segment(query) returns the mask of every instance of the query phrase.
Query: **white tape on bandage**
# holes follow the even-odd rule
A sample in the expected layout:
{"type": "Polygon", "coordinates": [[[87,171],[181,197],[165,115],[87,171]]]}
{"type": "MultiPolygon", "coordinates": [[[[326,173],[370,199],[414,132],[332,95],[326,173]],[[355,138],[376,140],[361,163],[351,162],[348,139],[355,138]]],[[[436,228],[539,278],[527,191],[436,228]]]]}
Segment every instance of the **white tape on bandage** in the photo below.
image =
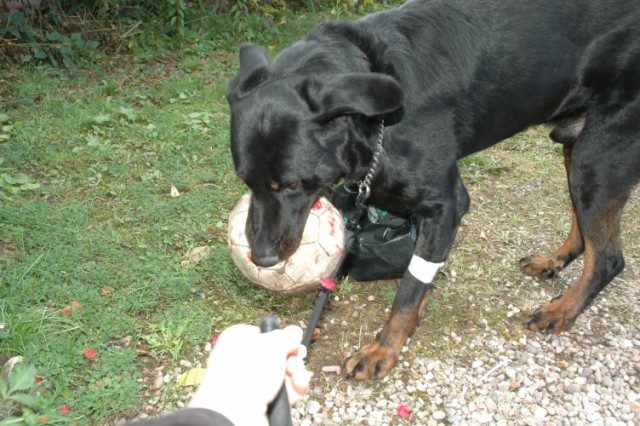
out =
{"type": "Polygon", "coordinates": [[[424,283],[427,284],[431,283],[435,275],[438,270],[444,263],[435,263],[429,262],[413,254],[408,269],[409,271],[415,278],[424,283]]]}

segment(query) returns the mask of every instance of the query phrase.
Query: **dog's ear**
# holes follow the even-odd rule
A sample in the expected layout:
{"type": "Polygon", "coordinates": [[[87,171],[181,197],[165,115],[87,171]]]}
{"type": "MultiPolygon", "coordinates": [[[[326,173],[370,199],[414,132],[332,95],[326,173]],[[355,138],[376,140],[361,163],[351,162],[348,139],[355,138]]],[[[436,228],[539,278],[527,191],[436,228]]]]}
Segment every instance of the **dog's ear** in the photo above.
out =
{"type": "Polygon", "coordinates": [[[247,75],[255,70],[259,68],[267,67],[270,63],[269,57],[264,49],[252,43],[243,43],[240,48],[239,56],[240,62],[240,69],[239,73],[243,75],[247,75]]]}
{"type": "Polygon", "coordinates": [[[270,60],[266,52],[260,47],[254,44],[248,43],[241,44],[239,55],[240,63],[240,68],[237,74],[229,83],[227,90],[227,97],[231,100],[234,98],[239,98],[243,95],[249,92],[265,80],[268,74],[268,68],[270,60]]]}
{"type": "Polygon", "coordinates": [[[402,119],[402,109],[404,98],[404,93],[399,83],[391,76],[379,73],[346,73],[333,75],[328,78],[324,77],[315,81],[321,86],[316,99],[317,114],[313,119],[319,123],[324,123],[337,117],[352,114],[361,114],[368,117],[381,116],[385,119],[385,125],[394,125],[402,119]]]}

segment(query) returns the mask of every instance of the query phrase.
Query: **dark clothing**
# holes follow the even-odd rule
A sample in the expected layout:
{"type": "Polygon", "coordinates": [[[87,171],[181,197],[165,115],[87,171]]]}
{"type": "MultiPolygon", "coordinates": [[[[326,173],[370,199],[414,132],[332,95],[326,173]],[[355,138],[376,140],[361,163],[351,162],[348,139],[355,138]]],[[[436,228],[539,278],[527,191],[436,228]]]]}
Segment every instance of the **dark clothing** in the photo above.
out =
{"type": "Polygon", "coordinates": [[[125,426],[234,426],[232,422],[228,420],[225,416],[209,409],[196,408],[184,409],[162,417],[154,419],[150,419],[132,422],[125,426]]]}

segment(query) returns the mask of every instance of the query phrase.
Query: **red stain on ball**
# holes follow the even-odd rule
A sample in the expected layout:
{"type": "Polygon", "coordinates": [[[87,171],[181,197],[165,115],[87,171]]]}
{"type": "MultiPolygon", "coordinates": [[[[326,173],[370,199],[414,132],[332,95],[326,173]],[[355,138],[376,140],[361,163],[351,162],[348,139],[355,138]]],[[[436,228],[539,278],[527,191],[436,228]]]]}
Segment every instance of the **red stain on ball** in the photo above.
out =
{"type": "Polygon", "coordinates": [[[330,230],[329,233],[330,236],[335,236],[335,219],[332,217],[329,221],[330,230]]]}
{"type": "Polygon", "coordinates": [[[318,199],[314,204],[312,208],[312,210],[318,210],[322,209],[322,203],[320,199],[318,199]]]}

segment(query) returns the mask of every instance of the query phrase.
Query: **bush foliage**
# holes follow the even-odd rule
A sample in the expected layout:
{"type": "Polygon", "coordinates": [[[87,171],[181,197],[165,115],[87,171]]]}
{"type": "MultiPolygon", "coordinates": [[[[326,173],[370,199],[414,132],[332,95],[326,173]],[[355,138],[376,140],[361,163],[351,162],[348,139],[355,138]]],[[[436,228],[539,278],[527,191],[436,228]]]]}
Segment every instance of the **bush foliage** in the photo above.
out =
{"type": "MultiPolygon", "coordinates": [[[[20,64],[46,64],[55,68],[93,60],[102,55],[131,50],[142,50],[163,45],[172,45],[202,36],[218,44],[256,39],[261,27],[268,30],[285,21],[284,14],[322,7],[351,7],[352,0],[197,0],[191,1],[179,0],[8,0],[0,4],[0,64],[13,66],[20,64]]],[[[357,3],[369,4],[373,0],[356,0],[357,3]]]]}

